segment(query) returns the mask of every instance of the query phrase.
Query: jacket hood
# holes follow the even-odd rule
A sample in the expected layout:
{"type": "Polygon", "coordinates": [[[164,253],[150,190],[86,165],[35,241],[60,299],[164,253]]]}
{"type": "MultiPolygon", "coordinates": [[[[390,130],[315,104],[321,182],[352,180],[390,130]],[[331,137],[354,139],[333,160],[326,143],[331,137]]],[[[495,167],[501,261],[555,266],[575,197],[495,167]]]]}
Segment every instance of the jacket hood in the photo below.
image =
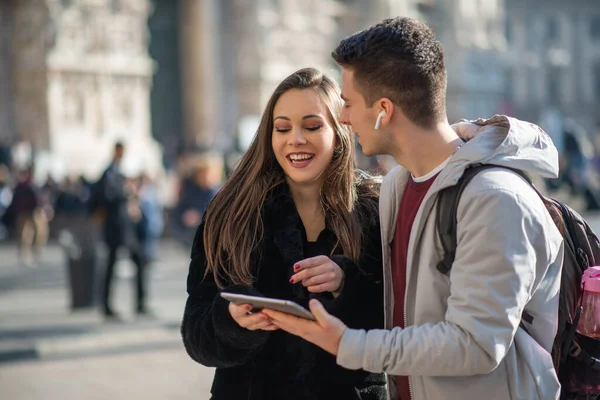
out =
{"type": "Polygon", "coordinates": [[[457,134],[467,141],[459,150],[451,160],[448,167],[453,170],[460,170],[460,174],[469,165],[478,163],[491,164],[509,167],[529,173],[538,174],[546,178],[554,178],[558,177],[559,168],[558,163],[558,152],[551,139],[541,128],[534,124],[502,115],[497,115],[489,119],[478,119],[473,121],[461,120],[451,126],[457,134]]]}

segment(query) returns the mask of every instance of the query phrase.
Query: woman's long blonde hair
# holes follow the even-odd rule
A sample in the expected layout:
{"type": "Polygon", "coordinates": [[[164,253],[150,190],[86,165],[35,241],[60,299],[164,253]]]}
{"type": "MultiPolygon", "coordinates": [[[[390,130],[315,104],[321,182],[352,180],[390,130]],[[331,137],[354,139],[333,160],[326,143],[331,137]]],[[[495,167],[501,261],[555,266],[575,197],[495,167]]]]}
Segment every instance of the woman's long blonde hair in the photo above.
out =
{"type": "Polygon", "coordinates": [[[272,148],[273,112],[275,105],[282,94],[293,89],[314,90],[319,95],[326,106],[329,120],[336,135],[336,145],[331,162],[324,172],[326,185],[321,188],[321,202],[327,224],[334,233],[345,255],[358,261],[362,244],[361,222],[366,215],[377,211],[375,202],[371,209],[359,211],[355,208],[360,191],[377,197],[378,187],[377,182],[358,178],[356,172],[356,159],[352,132],[338,121],[342,105],[339,87],[335,81],[314,68],[305,68],[295,72],[280,83],[269,100],[252,143],[232,174],[207,208],[203,238],[207,262],[207,273],[213,273],[216,283],[222,288],[225,282],[250,286],[254,283],[251,261],[251,254],[261,242],[263,235],[262,207],[270,191],[285,181],[284,173],[277,161],[272,148]]]}

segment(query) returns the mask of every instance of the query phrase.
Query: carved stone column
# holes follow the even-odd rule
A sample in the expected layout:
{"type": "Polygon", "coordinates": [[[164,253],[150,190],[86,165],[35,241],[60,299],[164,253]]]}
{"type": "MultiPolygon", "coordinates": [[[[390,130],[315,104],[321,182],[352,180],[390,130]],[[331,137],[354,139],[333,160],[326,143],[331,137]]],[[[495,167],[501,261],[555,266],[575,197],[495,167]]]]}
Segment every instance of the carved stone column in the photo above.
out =
{"type": "Polygon", "coordinates": [[[221,71],[219,64],[221,49],[218,42],[219,38],[219,7],[218,0],[181,0],[180,8],[181,28],[181,57],[183,92],[183,106],[184,130],[187,143],[193,145],[204,148],[212,147],[215,143],[215,138],[219,131],[219,113],[223,112],[219,106],[220,99],[219,84],[221,71]]]}
{"type": "Polygon", "coordinates": [[[13,68],[15,124],[19,139],[30,141],[38,148],[48,148],[49,142],[48,109],[45,94],[45,90],[47,86],[46,57],[49,48],[52,44],[53,36],[48,6],[43,2],[32,0],[24,0],[16,3],[13,16],[14,20],[14,33],[12,43],[13,68]]]}
{"type": "Polygon", "coordinates": [[[12,41],[14,26],[14,0],[0,1],[0,83],[0,122],[0,145],[6,145],[16,141],[16,133],[14,109],[14,93],[12,67],[12,41]]]}

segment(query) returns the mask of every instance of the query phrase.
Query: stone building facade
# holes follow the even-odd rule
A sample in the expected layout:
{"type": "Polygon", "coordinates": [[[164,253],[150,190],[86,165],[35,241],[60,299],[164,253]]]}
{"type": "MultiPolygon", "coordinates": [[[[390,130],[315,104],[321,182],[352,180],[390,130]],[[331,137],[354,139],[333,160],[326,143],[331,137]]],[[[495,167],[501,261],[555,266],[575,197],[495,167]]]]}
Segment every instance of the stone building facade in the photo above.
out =
{"type": "Polygon", "coordinates": [[[35,147],[47,153],[48,162],[76,172],[97,173],[108,159],[113,141],[123,138],[136,153],[129,161],[132,170],[161,165],[158,139],[168,159],[174,159],[181,149],[214,149],[224,153],[244,149],[254,134],[264,105],[278,82],[299,67],[314,66],[339,78],[339,71],[329,54],[340,39],[389,16],[406,15],[426,21],[435,31],[444,45],[448,72],[448,112],[451,122],[461,117],[474,118],[504,112],[535,121],[540,111],[552,105],[571,113],[596,115],[600,97],[600,12],[596,0],[575,0],[567,5],[558,0],[306,0],[42,0],[0,1],[0,79],[11,84],[0,86],[0,143],[26,139],[34,142],[35,147]]]}
{"type": "Polygon", "coordinates": [[[18,139],[31,142],[36,150],[36,162],[40,172],[53,172],[57,174],[82,174],[95,178],[110,160],[113,146],[116,141],[124,142],[129,151],[124,162],[125,171],[133,175],[144,171],[156,174],[160,168],[160,148],[150,135],[149,94],[154,65],[148,54],[147,18],[152,9],[148,0],[86,0],[72,1],[50,0],[13,0],[11,13],[13,23],[10,54],[12,99],[15,130],[18,139]]]}
{"type": "Polygon", "coordinates": [[[509,50],[506,55],[508,96],[516,111],[527,118],[536,120],[547,110],[551,109],[565,116],[573,117],[590,129],[594,128],[600,121],[597,116],[600,111],[600,3],[596,0],[575,0],[567,2],[556,0],[506,0],[506,34],[509,50]]]}

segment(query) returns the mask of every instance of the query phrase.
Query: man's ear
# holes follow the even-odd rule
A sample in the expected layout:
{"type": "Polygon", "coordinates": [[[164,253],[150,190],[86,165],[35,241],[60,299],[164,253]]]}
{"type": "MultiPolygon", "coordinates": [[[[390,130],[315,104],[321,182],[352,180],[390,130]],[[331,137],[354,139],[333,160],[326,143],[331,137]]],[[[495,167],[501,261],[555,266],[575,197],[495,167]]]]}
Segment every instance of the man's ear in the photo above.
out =
{"type": "Polygon", "coordinates": [[[396,111],[396,107],[394,103],[388,98],[380,98],[374,105],[378,112],[378,121],[380,126],[385,126],[389,124],[392,118],[395,111],[396,111]]]}

